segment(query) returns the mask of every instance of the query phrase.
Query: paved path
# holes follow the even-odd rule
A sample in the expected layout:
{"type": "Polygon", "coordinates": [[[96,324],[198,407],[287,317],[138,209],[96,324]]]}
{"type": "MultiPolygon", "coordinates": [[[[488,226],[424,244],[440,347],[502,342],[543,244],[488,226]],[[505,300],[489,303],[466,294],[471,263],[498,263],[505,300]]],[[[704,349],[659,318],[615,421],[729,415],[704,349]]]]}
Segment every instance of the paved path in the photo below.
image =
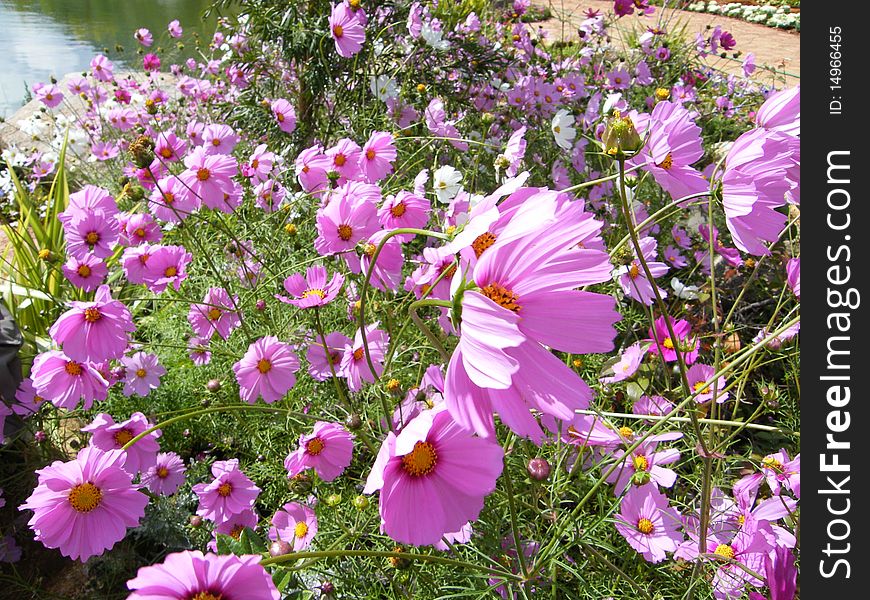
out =
{"type": "MultiPolygon", "coordinates": [[[[698,33],[709,35],[707,27],[719,25],[733,35],[737,44],[734,51],[742,51],[742,57],[735,61],[712,56],[707,58],[708,65],[730,73],[742,74],[742,58],[750,52],[755,53],[757,70],[753,77],[761,83],[774,84],[778,87],[790,86],[799,82],[800,72],[800,34],[793,31],[782,30],[719,15],[656,7],[654,15],[642,17],[636,15],[624,17],[616,22],[613,34],[615,43],[620,44],[624,35],[632,30],[641,31],[652,25],[672,32],[684,26],[686,38],[693,40],[698,33]],[[763,65],[781,72],[776,79],[772,72],[762,69],[763,65]]],[[[533,0],[533,5],[550,8],[554,17],[540,24],[554,40],[576,38],[577,32],[576,26],[586,18],[583,13],[588,9],[596,9],[605,14],[612,13],[613,0],[533,0]]]]}

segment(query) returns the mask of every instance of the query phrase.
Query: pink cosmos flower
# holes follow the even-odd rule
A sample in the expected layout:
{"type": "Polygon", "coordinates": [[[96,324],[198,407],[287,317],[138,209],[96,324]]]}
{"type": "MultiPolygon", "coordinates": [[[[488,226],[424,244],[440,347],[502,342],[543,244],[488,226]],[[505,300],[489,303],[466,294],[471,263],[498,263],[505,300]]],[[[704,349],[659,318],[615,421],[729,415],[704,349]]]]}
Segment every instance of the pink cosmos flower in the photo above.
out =
{"type": "Polygon", "coordinates": [[[268,150],[266,144],[259,144],[249,158],[249,162],[242,166],[242,172],[245,177],[249,177],[257,180],[263,182],[268,180],[273,170],[277,170],[276,155],[268,150]]]}
{"type": "Polygon", "coordinates": [[[290,134],[296,129],[296,115],[294,107],[288,100],[282,98],[273,100],[270,105],[272,113],[281,131],[290,134]]]}
{"type": "Polygon", "coordinates": [[[188,354],[190,358],[196,366],[202,366],[210,363],[212,354],[209,350],[209,340],[192,336],[188,341],[187,347],[188,349],[188,354]]]}
{"type": "Polygon", "coordinates": [[[143,69],[147,72],[159,71],[161,64],[161,60],[156,54],[150,53],[143,56],[143,69]]]}
{"type": "Polygon", "coordinates": [[[231,154],[240,138],[233,128],[225,124],[209,124],[204,126],[201,134],[202,144],[205,154],[210,155],[227,155],[231,154]]]}
{"type": "MultiPolygon", "coordinates": [[[[655,297],[653,286],[658,286],[655,282],[648,279],[639,260],[635,257],[630,264],[621,266],[613,272],[615,277],[626,295],[648,306],[653,304],[655,297]]],[[[656,260],[657,241],[651,237],[646,237],[640,239],[640,248],[651,274],[654,278],[662,276],[668,272],[669,268],[665,263],[656,260]]],[[[658,288],[661,298],[667,297],[667,293],[664,289],[658,288]]]]}
{"type": "Polygon", "coordinates": [[[141,483],[149,489],[154,495],[173,496],[184,481],[184,475],[186,468],[180,456],[173,452],[157,454],[155,463],[142,474],[141,483]]]}
{"type": "Polygon", "coordinates": [[[397,157],[397,151],[393,141],[393,135],[386,132],[374,131],[363,147],[359,156],[359,167],[368,182],[375,183],[393,171],[393,163],[397,157]]]}
{"type": "Polygon", "coordinates": [[[113,71],[114,65],[105,55],[96,55],[90,62],[93,77],[99,81],[108,82],[114,78],[113,71]]]}
{"type": "Polygon", "coordinates": [[[207,291],[202,304],[191,304],[188,314],[188,320],[196,336],[200,338],[209,339],[216,333],[225,341],[235,329],[241,325],[241,320],[236,307],[239,301],[237,296],[230,297],[229,293],[224,288],[212,287],[207,291]]]}
{"type": "Polygon", "coordinates": [[[275,336],[266,336],[252,343],[241,360],[232,365],[240,388],[240,397],[252,405],[259,396],[268,404],[281,399],[294,385],[296,380],[294,374],[299,368],[299,361],[289,344],[279,341],[275,336]]]}
{"type": "Polygon", "coordinates": [[[106,400],[108,389],[108,383],[95,366],[91,363],[74,361],[60,351],[48,351],[35,356],[31,370],[31,377],[37,394],[49,401],[57,407],[72,410],[82,401],[82,408],[89,410],[95,400],[106,400]]]}
{"type": "Polygon", "coordinates": [[[142,46],[149,47],[153,44],[153,36],[151,32],[146,28],[140,28],[134,32],[134,37],[142,46]]]}
{"type": "Polygon", "coordinates": [[[166,374],[166,369],[159,363],[157,355],[138,352],[130,357],[122,357],[121,362],[125,368],[125,385],[122,391],[126,397],[135,394],[142,397],[147,396],[151,390],[159,387],[161,376],[166,374]]]}
{"type": "Polygon", "coordinates": [[[416,545],[436,544],[444,534],[458,531],[470,521],[476,520],[483,506],[485,496],[492,492],[503,468],[503,452],[500,445],[492,440],[475,437],[454,421],[446,410],[435,409],[421,413],[405,426],[399,434],[389,433],[379,452],[363,492],[369,494],[380,489],[381,530],[396,541],[416,545]],[[413,510],[409,507],[426,507],[426,510],[413,510]]]}
{"type": "Polygon", "coordinates": [[[618,531],[635,550],[643,555],[646,560],[653,563],[660,562],[666,558],[666,553],[675,551],[679,543],[684,539],[682,534],[678,532],[681,522],[680,514],[673,508],[669,506],[667,497],[651,484],[642,486],[632,487],[623,498],[615,526],[618,531]]]}
{"type": "Polygon", "coordinates": [[[23,379],[15,393],[15,397],[16,403],[12,405],[12,411],[24,418],[31,416],[37,412],[46,399],[39,395],[36,391],[31,378],[28,377],[23,379]]]}
{"type": "Polygon", "coordinates": [[[772,493],[776,495],[781,494],[783,489],[790,490],[796,497],[800,499],[800,453],[791,460],[786,450],[782,449],[778,452],[765,456],[761,462],[762,472],[772,493]]]}
{"type": "Polygon", "coordinates": [[[87,254],[78,259],[70,257],[63,266],[62,270],[66,278],[75,286],[85,291],[94,291],[101,285],[108,273],[108,269],[105,262],[89,254],[87,254]]]}
{"type": "MultiPolygon", "coordinates": [[[[385,230],[389,230],[401,228],[424,228],[428,222],[431,209],[431,204],[428,199],[404,190],[399,192],[394,196],[388,196],[378,211],[378,218],[381,225],[385,230]]],[[[402,234],[394,238],[406,244],[414,238],[414,234],[402,234]]]]}
{"type": "Polygon", "coordinates": [[[253,510],[247,509],[237,514],[234,514],[215,526],[212,532],[213,538],[207,545],[208,549],[215,552],[218,552],[217,541],[218,534],[228,536],[237,541],[241,539],[241,534],[247,529],[255,529],[260,519],[253,510]]]}
{"type": "Polygon", "coordinates": [[[232,598],[241,596],[248,600],[280,600],[281,596],[268,572],[258,564],[262,557],[258,555],[227,555],[203,554],[199,551],[184,551],[168,555],[162,564],[140,568],[135,578],[127,582],[127,587],[133,591],[127,600],[165,600],[169,598],[232,598]]]}
{"type": "Polygon", "coordinates": [[[154,155],[162,162],[175,162],[181,160],[184,156],[187,150],[187,143],[183,138],[179,138],[173,131],[166,131],[155,134],[155,140],[154,155]]]}
{"type": "Polygon", "coordinates": [[[104,451],[119,450],[125,453],[126,457],[123,468],[134,477],[138,474],[147,470],[156,463],[157,454],[160,448],[157,440],[161,435],[161,431],[157,430],[139,440],[127,450],[122,450],[123,446],[135,437],[153,426],[142,412],[134,412],[128,420],[118,423],[108,413],[99,413],[92,422],[80,430],[93,434],[89,444],[104,451]]]}
{"type": "Polygon", "coordinates": [[[647,349],[643,347],[642,342],[638,342],[628,347],[623,353],[618,361],[610,367],[614,374],[613,376],[604,377],[600,379],[601,382],[609,384],[625,380],[632,376],[636,372],[646,353],[647,349]]]}
{"type": "Polygon", "coordinates": [[[675,348],[679,349],[686,365],[692,365],[697,358],[700,345],[700,341],[696,336],[692,336],[692,328],[690,323],[683,319],[675,320],[670,317],[659,317],[654,322],[654,327],[648,331],[649,338],[643,341],[652,342],[648,353],[660,355],[665,362],[672,362],[677,361],[677,354],[675,348]],[[675,342],[670,336],[665,319],[669,319],[677,339],[675,342]]]}
{"type": "Polygon", "coordinates": [[[348,253],[343,256],[351,271],[366,276],[370,268],[373,269],[370,279],[371,286],[383,292],[390,290],[397,291],[402,281],[402,272],[404,264],[404,257],[401,242],[395,237],[388,238],[383,245],[376,261],[372,262],[374,254],[388,232],[381,230],[374,233],[362,246],[362,253],[359,257],[355,254],[348,253]]]}
{"type": "Polygon", "coordinates": [[[427,106],[425,113],[425,118],[427,127],[432,134],[438,137],[446,138],[455,149],[463,151],[469,150],[467,142],[462,141],[462,135],[456,127],[453,120],[447,120],[446,112],[444,108],[444,102],[439,98],[433,98],[427,106]]]}
{"type": "Polygon", "coordinates": [[[776,131],[795,137],[800,135],[800,83],[793,87],[778,91],[770,95],[756,113],[755,121],[758,126],[769,130],[776,131]]]}
{"type": "Polygon", "coordinates": [[[306,469],[313,468],[321,479],[327,482],[332,481],[340,475],[350,463],[352,458],[354,436],[339,424],[319,421],[315,425],[312,433],[300,436],[298,449],[290,453],[284,461],[284,465],[291,479],[306,469]]]}
{"type": "Polygon", "coordinates": [[[351,339],[340,332],[332,332],[325,336],[326,348],[319,337],[309,345],[306,351],[306,359],[309,364],[308,373],[317,381],[325,381],[331,378],[333,369],[336,376],[344,376],[341,365],[345,347],[351,343],[351,339]]]}
{"type": "MultiPolygon", "coordinates": [[[[713,399],[713,390],[714,384],[709,384],[705,383],[715,374],[715,369],[711,366],[696,363],[689,368],[686,375],[691,391],[696,392],[695,401],[699,403],[704,403],[713,399]]],[[[716,395],[715,399],[717,403],[724,403],[729,397],[729,392],[722,392],[726,386],[726,380],[724,376],[720,376],[715,384],[716,391],[716,395]]]]}
{"type": "Polygon", "coordinates": [[[256,206],[262,209],[267,213],[271,213],[279,209],[286,196],[286,189],[276,180],[269,179],[256,185],[253,191],[256,198],[255,202],[256,206]]]}
{"type": "Polygon", "coordinates": [[[181,26],[179,21],[177,19],[172,21],[168,24],[167,29],[171,37],[175,38],[179,38],[183,35],[183,30],[181,26]]]}
{"type": "Polygon", "coordinates": [[[189,191],[186,186],[178,177],[168,176],[158,180],[156,187],[149,196],[148,208],[157,219],[168,222],[180,222],[191,213],[200,207],[200,199],[189,191]]]}
{"type": "Polygon", "coordinates": [[[329,21],[330,32],[336,46],[336,50],[340,56],[347,58],[356,54],[360,51],[365,40],[365,28],[347,4],[340,3],[333,6],[329,21]]]}
{"type": "Polygon", "coordinates": [[[111,160],[119,155],[120,151],[117,144],[113,142],[103,141],[99,141],[92,144],[91,149],[91,153],[94,158],[99,161],[111,160]]]}
{"type": "Polygon", "coordinates": [[[163,237],[163,233],[160,227],[154,220],[151,214],[145,213],[127,214],[129,213],[118,213],[117,218],[120,226],[119,231],[119,243],[126,246],[135,246],[144,243],[155,243],[160,241],[163,237]]]}
{"type": "Polygon", "coordinates": [[[192,261],[192,255],[182,246],[161,246],[141,247],[143,253],[138,255],[141,263],[141,257],[148,255],[144,263],[144,281],[150,290],[155,293],[162,293],[170,284],[176,290],[180,289],[181,284],[187,277],[186,267],[192,261]]]}
{"type": "Polygon", "coordinates": [[[38,484],[20,510],[31,510],[35,512],[28,523],[37,540],[49,548],[58,548],[63,555],[83,562],[92,556],[100,555],[124,537],[127,527],[138,527],[149,498],[133,486],[130,474],[123,469],[125,454],[116,450],[106,452],[95,447],[89,446],[82,449],[75,459],[67,462],[55,461],[51,465],[38,470],[38,484]]]}
{"type": "Polygon", "coordinates": [[[632,413],[640,415],[662,416],[671,413],[676,406],[669,400],[662,396],[653,396],[643,395],[632,405],[632,413]]]}
{"type": "Polygon", "coordinates": [[[72,218],[63,223],[68,255],[75,258],[80,258],[89,253],[98,258],[106,258],[112,255],[119,236],[119,223],[113,218],[100,211],[96,212],[77,212],[72,214],[72,218]]]}
{"type": "Polygon", "coordinates": [[[261,490],[245,475],[239,467],[238,458],[224,461],[216,461],[212,466],[211,472],[215,479],[208,483],[195,484],[192,489],[199,499],[197,514],[218,524],[222,523],[232,516],[253,508],[254,503],[261,490]]]}
{"type": "Polygon", "coordinates": [[[299,273],[294,273],[284,280],[284,288],[293,298],[276,294],[275,297],[283,302],[294,305],[302,309],[324,306],[333,301],[338,294],[344,282],[344,276],[337,272],[333,274],[332,278],[327,280],[328,273],[325,267],[314,265],[307,268],[305,278],[299,273]]]}
{"type": "Polygon", "coordinates": [[[330,195],[329,204],[318,212],[316,226],[319,235],[315,241],[315,249],[322,255],[352,250],[360,240],[367,238],[378,230],[377,213],[377,203],[380,199],[380,188],[372,184],[357,182],[350,182],[338,188],[330,195]]]}
{"type": "Polygon", "coordinates": [[[680,253],[678,248],[668,245],[663,252],[663,256],[670,266],[676,269],[679,269],[686,266],[688,263],[685,257],[680,253]]]}
{"type": "Polygon", "coordinates": [[[787,278],[787,283],[790,288],[798,299],[800,299],[800,257],[789,260],[786,266],[787,278]]]}
{"type": "Polygon", "coordinates": [[[294,162],[296,176],[303,190],[312,194],[320,194],[329,188],[329,180],[327,172],[331,169],[334,160],[324,154],[323,149],[319,144],[301,151],[294,162]]]}
{"type": "Polygon", "coordinates": [[[629,114],[641,138],[649,137],[640,154],[629,161],[632,166],[641,166],[652,174],[656,181],[675,199],[709,190],[710,183],[695,169],[690,166],[699,160],[704,154],[701,142],[701,129],[695,122],[698,113],[689,111],[678,104],[668,101],[657,102],[650,115],[629,114]]]}
{"type": "Polygon", "coordinates": [[[799,155],[799,139],[776,131],[760,128],[744,133],[735,141],[726,158],[726,166],[722,181],[723,206],[725,211],[727,225],[735,244],[740,250],[755,255],[766,255],[770,252],[763,243],[776,241],[786,222],[786,216],[775,209],[785,204],[785,194],[791,190],[793,184],[790,178],[799,155]]]}
{"type": "Polygon", "coordinates": [[[751,572],[762,574],[765,570],[765,558],[773,548],[770,542],[770,525],[765,522],[750,520],[730,539],[714,532],[708,536],[707,544],[708,552],[730,560],[721,562],[712,581],[714,597],[720,600],[740,598],[747,584],[757,587],[763,586],[763,582],[742,568],[741,565],[747,567],[751,572]]]}
{"type": "Polygon", "coordinates": [[[62,212],[58,214],[58,218],[62,223],[66,224],[72,221],[75,217],[80,216],[85,213],[99,213],[108,218],[114,217],[118,214],[119,210],[113,196],[105,189],[90,184],[85,186],[77,192],[70,194],[68,207],[62,212]]]}
{"type": "Polygon", "coordinates": [[[269,529],[268,534],[269,539],[291,542],[293,552],[300,551],[309,547],[318,530],[318,521],[315,513],[311,508],[295,502],[289,502],[276,512],[271,521],[272,525],[269,529]]]}
{"type": "Polygon", "coordinates": [[[641,486],[651,482],[658,487],[671,488],[677,480],[677,474],[672,470],[663,466],[676,462],[680,457],[679,451],[673,448],[657,452],[658,441],[651,441],[647,440],[628,455],[619,449],[614,451],[615,458],[622,461],[622,465],[607,478],[608,482],[614,485],[614,494],[618,496],[631,484],[641,486]]]}
{"type": "Polygon", "coordinates": [[[375,372],[373,373],[369,367],[365,354],[365,349],[363,345],[361,330],[357,330],[353,343],[349,343],[345,346],[340,368],[342,373],[347,379],[349,391],[355,392],[361,389],[363,380],[373,384],[383,371],[383,364],[389,342],[389,336],[386,331],[377,329],[378,323],[372,323],[366,327],[366,336],[369,353],[375,372]]]}
{"type": "MultiPolygon", "coordinates": [[[[701,223],[698,227],[699,232],[706,243],[711,244],[715,252],[721,256],[729,265],[738,267],[743,265],[743,261],[737,249],[725,246],[719,237],[719,233],[717,228],[713,227],[712,245],[710,239],[710,225],[701,223]]],[[[709,251],[705,249],[699,253],[701,255],[696,255],[698,262],[702,262],[709,269],[710,258],[709,251]]]]}
{"type": "Polygon", "coordinates": [[[44,104],[47,108],[53,108],[57,106],[62,102],[64,95],[56,84],[47,84],[39,83],[34,85],[32,90],[35,98],[44,104]]]}
{"type": "Polygon", "coordinates": [[[337,184],[343,185],[349,181],[361,179],[362,173],[360,166],[360,158],[362,154],[362,150],[357,143],[348,138],[342,138],[332,147],[325,151],[325,156],[331,161],[327,170],[338,174],[337,184]]]}
{"type": "Polygon", "coordinates": [[[507,177],[512,177],[516,176],[521,162],[525,154],[527,143],[524,137],[526,131],[526,127],[522,126],[512,133],[508,140],[504,156],[509,164],[505,172],[507,177]]]}
{"type": "Polygon", "coordinates": [[[178,177],[186,185],[190,192],[202,201],[207,207],[228,212],[225,201],[227,196],[233,193],[234,187],[232,179],[238,172],[237,162],[233,157],[220,154],[210,155],[203,146],[195,147],[185,158],[183,163],[189,168],[178,177]]]}

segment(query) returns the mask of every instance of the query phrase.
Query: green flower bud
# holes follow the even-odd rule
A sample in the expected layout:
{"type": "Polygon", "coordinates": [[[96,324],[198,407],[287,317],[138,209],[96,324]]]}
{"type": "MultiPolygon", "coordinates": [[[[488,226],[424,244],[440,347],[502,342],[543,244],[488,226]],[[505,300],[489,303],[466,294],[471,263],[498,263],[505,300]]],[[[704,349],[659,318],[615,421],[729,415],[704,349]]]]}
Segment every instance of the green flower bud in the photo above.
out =
{"type": "Polygon", "coordinates": [[[621,115],[618,111],[614,111],[605,124],[605,129],[602,139],[605,153],[616,158],[625,158],[626,153],[632,154],[638,150],[642,145],[642,141],[630,118],[631,117],[621,115]]]}

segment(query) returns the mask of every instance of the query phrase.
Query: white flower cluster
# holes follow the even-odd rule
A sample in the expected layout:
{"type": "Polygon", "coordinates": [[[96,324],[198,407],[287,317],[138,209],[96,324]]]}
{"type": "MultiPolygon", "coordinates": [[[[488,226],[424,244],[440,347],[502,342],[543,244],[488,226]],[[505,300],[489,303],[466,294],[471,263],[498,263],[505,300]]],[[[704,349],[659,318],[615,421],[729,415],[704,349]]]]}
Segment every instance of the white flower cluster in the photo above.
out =
{"type": "Polygon", "coordinates": [[[800,13],[791,13],[788,6],[781,6],[765,5],[761,6],[753,5],[746,5],[734,2],[720,4],[713,0],[696,2],[688,5],[687,10],[698,12],[704,12],[742,19],[746,21],[784,29],[795,29],[800,30],[800,13]]]}

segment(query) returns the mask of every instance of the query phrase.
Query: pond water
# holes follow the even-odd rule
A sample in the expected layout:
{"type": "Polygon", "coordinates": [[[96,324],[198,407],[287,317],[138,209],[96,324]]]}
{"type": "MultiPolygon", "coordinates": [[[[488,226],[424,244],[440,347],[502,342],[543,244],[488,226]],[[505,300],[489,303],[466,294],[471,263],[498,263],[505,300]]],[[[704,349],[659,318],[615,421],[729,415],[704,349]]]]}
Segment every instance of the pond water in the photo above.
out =
{"type": "Polygon", "coordinates": [[[59,79],[68,73],[87,69],[92,56],[108,49],[107,56],[118,65],[140,63],[135,51],[140,47],[132,35],[140,27],[149,28],[156,39],[151,49],[161,46],[174,48],[174,41],[166,32],[167,23],[177,18],[183,26],[189,52],[192,48],[188,34],[197,31],[209,40],[215,28],[215,18],[203,21],[202,12],[211,5],[211,0],[0,0],[0,97],[0,117],[8,117],[21,106],[31,85],[54,76],[59,79]],[[115,50],[116,43],[123,45],[123,51],[115,50]]]}

